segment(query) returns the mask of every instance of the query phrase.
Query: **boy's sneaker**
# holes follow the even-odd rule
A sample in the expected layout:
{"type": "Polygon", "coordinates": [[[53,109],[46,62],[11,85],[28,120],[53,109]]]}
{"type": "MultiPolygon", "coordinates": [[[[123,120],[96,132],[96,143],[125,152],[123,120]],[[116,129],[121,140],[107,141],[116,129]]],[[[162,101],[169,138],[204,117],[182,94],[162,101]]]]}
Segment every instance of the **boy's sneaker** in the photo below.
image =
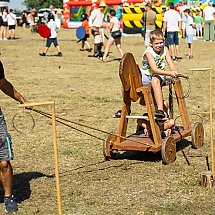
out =
{"type": "Polygon", "coordinates": [[[59,56],[63,56],[62,52],[58,52],[57,56],[58,55],[59,56]]]}
{"type": "Polygon", "coordinates": [[[158,118],[165,118],[165,114],[163,110],[157,110],[155,114],[155,117],[158,118]]]}
{"type": "Polygon", "coordinates": [[[4,197],[5,211],[7,213],[12,213],[17,211],[18,209],[18,208],[17,204],[13,195],[9,196],[11,197],[4,197]]]}
{"type": "Polygon", "coordinates": [[[43,52],[44,53],[39,53],[40,56],[45,56],[47,55],[43,52]]]}

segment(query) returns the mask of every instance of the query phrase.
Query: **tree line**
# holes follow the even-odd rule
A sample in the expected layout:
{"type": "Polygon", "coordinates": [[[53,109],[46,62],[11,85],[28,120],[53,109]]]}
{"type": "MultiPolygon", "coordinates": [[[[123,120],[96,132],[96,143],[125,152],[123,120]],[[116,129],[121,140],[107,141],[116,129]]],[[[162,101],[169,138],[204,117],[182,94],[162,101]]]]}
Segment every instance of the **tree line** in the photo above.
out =
{"type": "Polygon", "coordinates": [[[24,0],[24,5],[29,9],[34,8],[38,9],[43,8],[49,8],[51,4],[52,5],[53,5],[54,8],[62,8],[63,6],[63,0],[24,0]]]}

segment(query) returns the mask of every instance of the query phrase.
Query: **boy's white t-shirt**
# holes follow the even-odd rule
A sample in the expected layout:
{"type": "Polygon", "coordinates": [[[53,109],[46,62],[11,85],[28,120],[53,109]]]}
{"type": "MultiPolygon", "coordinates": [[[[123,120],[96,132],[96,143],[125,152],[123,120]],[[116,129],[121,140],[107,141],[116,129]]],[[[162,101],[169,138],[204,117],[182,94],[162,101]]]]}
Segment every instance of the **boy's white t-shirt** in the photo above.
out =
{"type": "Polygon", "coordinates": [[[192,24],[193,26],[193,19],[190,15],[186,17],[186,34],[189,35],[193,35],[194,33],[193,28],[192,24]]]}
{"type": "Polygon", "coordinates": [[[51,34],[49,38],[57,38],[57,35],[56,30],[57,26],[55,21],[49,21],[47,25],[50,29],[51,33],[50,31],[51,34]]]}
{"type": "Polygon", "coordinates": [[[110,19],[110,23],[113,23],[113,27],[111,31],[111,32],[118,31],[120,29],[120,25],[119,21],[117,17],[113,17],[110,19]]]}
{"type": "Polygon", "coordinates": [[[204,19],[205,20],[209,21],[210,20],[214,20],[214,16],[213,15],[215,12],[215,8],[210,6],[208,6],[204,8],[203,12],[205,16],[204,19]]]}
{"type": "Polygon", "coordinates": [[[179,31],[179,26],[178,22],[181,21],[182,21],[180,14],[176,11],[172,9],[169,10],[165,12],[163,21],[166,21],[167,23],[167,32],[175,32],[179,31]]]}
{"type": "Polygon", "coordinates": [[[10,13],[7,15],[8,25],[16,25],[16,15],[12,13],[10,13]]]}

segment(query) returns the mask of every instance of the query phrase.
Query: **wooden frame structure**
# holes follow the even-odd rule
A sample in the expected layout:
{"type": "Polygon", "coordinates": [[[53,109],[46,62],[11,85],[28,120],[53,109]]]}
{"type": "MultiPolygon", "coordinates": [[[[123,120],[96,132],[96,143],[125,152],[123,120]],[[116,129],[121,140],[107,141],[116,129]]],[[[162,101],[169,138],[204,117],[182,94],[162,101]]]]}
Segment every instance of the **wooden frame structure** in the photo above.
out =
{"type": "MultiPolygon", "coordinates": [[[[123,88],[123,99],[121,115],[118,132],[118,135],[109,134],[106,139],[104,143],[104,154],[106,159],[108,160],[114,157],[114,153],[120,150],[126,151],[130,150],[139,151],[156,152],[161,151],[163,163],[168,164],[174,162],[176,155],[176,143],[188,136],[192,136],[192,146],[197,149],[203,145],[204,131],[202,123],[200,122],[196,123],[191,129],[191,124],[189,118],[180,79],[175,77],[173,80],[173,85],[182,122],[182,126],[178,127],[179,129],[173,134],[162,139],[160,129],[156,119],[155,121],[155,106],[153,97],[152,93],[151,84],[142,86],[142,81],[140,72],[138,67],[132,54],[127,52],[123,57],[120,64],[119,73],[123,88]],[[135,134],[128,137],[126,137],[126,133],[131,112],[131,106],[132,102],[137,102],[141,96],[144,98],[145,103],[148,115],[148,119],[151,127],[152,135],[151,137],[144,135],[145,134],[139,135],[135,134]]],[[[173,102],[171,98],[169,98],[169,102],[173,102]]],[[[169,104],[170,108],[173,104],[169,104]]]]}
{"type": "Polygon", "coordinates": [[[51,106],[51,110],[52,114],[51,113],[52,123],[52,133],[53,145],[54,153],[55,169],[56,187],[57,195],[58,211],[58,215],[62,215],[62,208],[61,199],[60,182],[59,170],[58,153],[57,141],[56,124],[56,115],[55,102],[53,101],[46,101],[48,102],[43,102],[27,103],[19,105],[22,108],[32,108],[36,106],[51,106]]]}

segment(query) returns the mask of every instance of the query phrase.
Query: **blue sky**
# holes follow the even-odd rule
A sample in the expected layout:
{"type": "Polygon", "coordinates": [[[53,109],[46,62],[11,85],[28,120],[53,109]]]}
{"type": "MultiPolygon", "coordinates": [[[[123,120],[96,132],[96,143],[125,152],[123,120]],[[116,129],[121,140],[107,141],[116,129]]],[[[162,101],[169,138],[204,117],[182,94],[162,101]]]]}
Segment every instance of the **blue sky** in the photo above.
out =
{"type": "Polygon", "coordinates": [[[10,0],[9,5],[9,9],[16,9],[21,11],[25,9],[27,8],[23,5],[21,4],[25,1],[23,0],[10,0]]]}

